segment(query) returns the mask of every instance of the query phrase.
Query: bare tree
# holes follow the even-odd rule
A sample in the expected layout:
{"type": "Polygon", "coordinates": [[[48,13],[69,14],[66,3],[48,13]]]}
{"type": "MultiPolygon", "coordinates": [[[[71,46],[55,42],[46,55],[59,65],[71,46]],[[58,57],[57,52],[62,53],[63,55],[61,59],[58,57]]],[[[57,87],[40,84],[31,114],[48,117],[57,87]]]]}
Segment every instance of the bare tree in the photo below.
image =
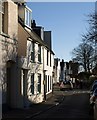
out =
{"type": "Polygon", "coordinates": [[[73,49],[72,54],[76,59],[76,61],[78,61],[83,67],[85,71],[86,72],[90,72],[91,67],[93,62],[93,58],[94,50],[92,46],[84,42],[82,43],[77,47],[73,49]]]}

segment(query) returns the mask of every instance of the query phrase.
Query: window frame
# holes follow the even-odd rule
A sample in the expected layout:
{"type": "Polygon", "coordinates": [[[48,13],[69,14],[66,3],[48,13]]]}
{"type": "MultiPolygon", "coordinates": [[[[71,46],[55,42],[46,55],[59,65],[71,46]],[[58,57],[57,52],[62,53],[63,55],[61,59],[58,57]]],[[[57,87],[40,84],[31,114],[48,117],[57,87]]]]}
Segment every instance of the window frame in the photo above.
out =
{"type": "Polygon", "coordinates": [[[26,6],[25,9],[25,25],[29,28],[31,28],[31,24],[32,14],[32,10],[26,6]]]}

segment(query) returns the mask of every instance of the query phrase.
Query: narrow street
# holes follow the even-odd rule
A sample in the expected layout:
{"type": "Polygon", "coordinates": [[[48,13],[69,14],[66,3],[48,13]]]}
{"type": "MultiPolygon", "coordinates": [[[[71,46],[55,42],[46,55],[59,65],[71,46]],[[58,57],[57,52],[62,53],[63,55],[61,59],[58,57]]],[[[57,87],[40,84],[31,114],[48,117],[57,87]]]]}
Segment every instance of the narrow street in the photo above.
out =
{"type": "Polygon", "coordinates": [[[89,114],[89,91],[87,90],[81,90],[77,89],[61,91],[60,90],[58,85],[55,85],[53,91],[53,96],[47,100],[47,101],[37,105],[33,105],[31,108],[23,110],[12,110],[4,114],[3,115],[3,119],[1,120],[9,120],[13,119],[15,120],[19,119],[26,120],[50,120],[56,118],[54,119],[75,120],[93,120],[91,116],[89,114]]]}
{"type": "Polygon", "coordinates": [[[56,102],[56,106],[46,111],[41,114],[38,114],[40,115],[33,117],[35,118],[30,118],[30,120],[34,119],[37,120],[43,119],[44,120],[52,119],[53,118],[58,119],[62,119],[64,118],[66,120],[80,120],[78,119],[83,120],[93,120],[91,116],[90,118],[89,111],[89,95],[87,91],[74,90],[70,91],[60,91],[56,90],[53,92],[56,92],[56,94],[63,94],[64,96],[64,100],[60,103],[59,104],[57,100],[56,102]]]}

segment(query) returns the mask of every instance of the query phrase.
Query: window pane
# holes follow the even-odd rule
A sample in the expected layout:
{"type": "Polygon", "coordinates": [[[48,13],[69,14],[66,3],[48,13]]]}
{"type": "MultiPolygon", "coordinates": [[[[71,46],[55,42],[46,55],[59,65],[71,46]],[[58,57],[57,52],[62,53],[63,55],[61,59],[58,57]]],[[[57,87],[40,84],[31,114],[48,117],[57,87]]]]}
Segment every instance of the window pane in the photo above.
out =
{"type": "Polygon", "coordinates": [[[41,62],[41,46],[39,44],[38,49],[38,61],[41,62]]]}
{"type": "Polygon", "coordinates": [[[49,90],[49,75],[48,77],[48,92],[49,90]]]}
{"type": "Polygon", "coordinates": [[[50,54],[50,67],[51,65],[51,52],[50,54]]]}
{"type": "Polygon", "coordinates": [[[41,93],[41,74],[39,74],[38,77],[38,92],[41,93]]]}
{"type": "Polygon", "coordinates": [[[48,66],[48,61],[49,55],[49,51],[47,49],[47,64],[48,66]]]}
{"type": "Polygon", "coordinates": [[[34,42],[32,42],[32,51],[34,51],[34,42]]]}
{"type": "Polygon", "coordinates": [[[29,26],[31,26],[31,13],[29,11],[29,26]]]}
{"type": "Polygon", "coordinates": [[[34,94],[34,74],[32,74],[31,77],[31,93],[34,94]]]}
{"type": "Polygon", "coordinates": [[[26,9],[26,25],[28,25],[28,11],[26,9]]]}
{"type": "Polygon", "coordinates": [[[32,15],[31,10],[30,12],[27,8],[26,11],[25,15],[26,13],[25,18],[26,16],[25,20],[25,24],[30,27],[31,27],[31,13],[32,15]]]}
{"type": "Polygon", "coordinates": [[[31,52],[31,61],[35,62],[34,61],[34,52],[31,52]]]}
{"type": "Polygon", "coordinates": [[[34,49],[34,43],[32,42],[31,54],[31,59],[34,63],[35,58],[34,60],[35,57],[34,54],[35,54],[34,49]]]}
{"type": "Polygon", "coordinates": [[[50,91],[52,88],[52,77],[50,75],[50,91]]]}
{"type": "Polygon", "coordinates": [[[47,76],[46,74],[45,81],[45,88],[47,94],[47,76]]]}

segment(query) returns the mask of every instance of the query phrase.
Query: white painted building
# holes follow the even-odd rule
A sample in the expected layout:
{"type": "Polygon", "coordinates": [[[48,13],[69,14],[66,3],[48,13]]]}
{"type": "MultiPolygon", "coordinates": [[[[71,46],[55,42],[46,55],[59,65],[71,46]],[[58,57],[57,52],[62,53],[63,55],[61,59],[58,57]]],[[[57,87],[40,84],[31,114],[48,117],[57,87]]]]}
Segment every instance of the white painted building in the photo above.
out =
{"type": "Polygon", "coordinates": [[[56,58],[54,60],[54,77],[53,84],[59,83],[60,77],[60,71],[61,73],[60,66],[60,59],[56,58]]]}
{"type": "MultiPolygon", "coordinates": [[[[23,107],[23,106],[27,107],[32,104],[41,102],[45,99],[44,97],[47,96],[46,98],[50,97],[49,96],[51,92],[52,94],[52,77],[54,61],[54,54],[53,52],[46,42],[44,42],[43,29],[41,36],[39,36],[32,30],[34,29],[30,27],[31,24],[27,24],[27,26],[25,21],[22,20],[26,20],[27,21],[27,18],[23,18],[26,16],[27,10],[30,12],[32,11],[27,7],[24,5],[25,6],[20,6],[19,10],[20,12],[21,8],[23,13],[23,8],[25,12],[25,8],[26,10],[25,15],[21,17],[21,12],[19,15],[20,19],[19,30],[19,39],[21,42],[19,42],[19,50],[18,54],[20,58],[23,62],[23,63],[21,66],[22,71],[21,72],[21,77],[22,95],[24,96],[21,100],[21,102],[19,106],[23,107]],[[26,34],[27,38],[25,39],[25,37],[21,37],[21,36],[25,36],[26,34]],[[23,30],[25,31],[24,33],[25,35],[23,35],[23,30]],[[21,51],[21,49],[22,48],[25,50],[21,51]],[[23,43],[24,41],[26,42],[24,43],[23,43]]],[[[28,23],[30,23],[31,19],[32,18],[28,18],[29,22],[27,22],[28,23]]],[[[48,38],[48,36],[45,36],[45,39],[48,38]]],[[[51,31],[50,34],[48,35],[51,35],[51,31]]],[[[21,65],[21,60],[20,63],[21,65]]],[[[39,28],[40,30],[40,27],[39,28]]],[[[51,39],[50,40],[51,42],[51,39]]]]}
{"type": "Polygon", "coordinates": [[[45,89],[47,97],[48,98],[52,93],[53,77],[53,73],[54,59],[54,55],[52,51],[46,48],[44,50],[44,63],[45,77],[45,89]]]}

